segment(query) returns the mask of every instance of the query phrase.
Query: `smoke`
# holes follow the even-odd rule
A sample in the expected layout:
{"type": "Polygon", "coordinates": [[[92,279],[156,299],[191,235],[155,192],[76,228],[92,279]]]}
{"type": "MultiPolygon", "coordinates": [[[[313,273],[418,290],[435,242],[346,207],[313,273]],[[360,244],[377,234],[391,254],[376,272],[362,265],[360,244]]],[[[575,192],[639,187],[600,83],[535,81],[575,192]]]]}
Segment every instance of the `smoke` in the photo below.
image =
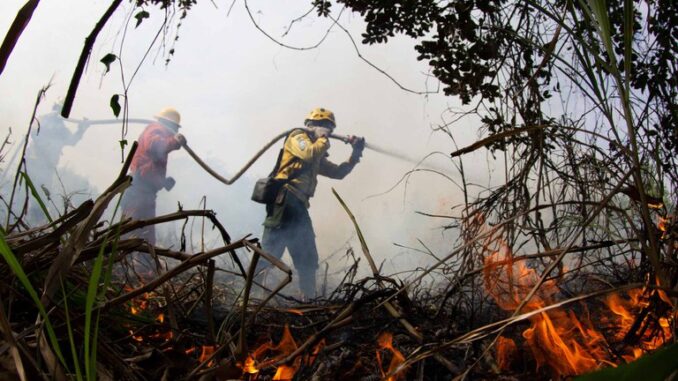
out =
{"type": "MultiPolygon", "coordinates": [[[[301,125],[306,114],[314,107],[327,107],[336,113],[338,124],[337,133],[364,136],[368,142],[405,153],[409,157],[422,158],[434,151],[443,152],[426,160],[426,165],[447,170],[446,175],[457,181],[459,175],[446,156],[456,148],[448,137],[431,129],[441,123],[446,108],[459,106],[441,94],[419,95],[408,93],[358,58],[350,41],[339,29],[333,29],[318,48],[300,52],[282,48],[256,30],[239,2],[226,18],[230,2],[220,1],[218,10],[208,3],[197,5],[183,22],[170,65],[164,66],[168,46],[155,45],[126,95],[131,117],[148,118],[165,106],[174,106],[182,115],[182,131],[192,148],[226,178],[236,172],[260,147],[281,131],[301,125]]],[[[310,208],[321,259],[330,265],[329,273],[339,277],[350,260],[343,254],[349,245],[360,251],[352,223],[330,191],[334,187],[354,213],[376,260],[386,274],[422,267],[435,261],[429,250],[440,257],[450,251],[456,237],[443,227],[451,220],[422,216],[416,211],[444,215],[459,214],[450,208],[463,202],[461,192],[449,179],[431,172],[416,172],[399,182],[415,165],[367,150],[354,171],[341,181],[321,178],[310,208]]],[[[26,120],[36,89],[56,73],[45,106],[65,92],[81,42],[104,5],[81,1],[78,6],[65,7],[58,2],[42,3],[0,79],[0,88],[13,90],[15,96],[1,99],[2,128],[11,127],[18,132],[27,126],[26,120]]],[[[161,191],[158,196],[158,214],[175,211],[179,202],[186,209],[198,208],[203,197],[235,239],[249,233],[261,237],[264,207],[249,200],[254,180],[269,173],[275,162],[279,144],[266,153],[239,182],[228,188],[210,177],[183,151],[170,153],[168,174],[178,181],[172,192],[161,191]]],[[[96,45],[71,116],[110,119],[109,98],[122,92],[119,68],[114,64],[107,75],[98,60],[111,50],[120,56],[128,81],[163,21],[152,12],[152,17],[136,29],[130,28],[121,52],[119,33],[127,15],[117,14],[96,45]]],[[[76,145],[64,148],[58,167],[88,180],[88,189],[104,190],[117,174],[121,165],[121,125],[91,126],[76,145]]],[[[418,62],[410,39],[395,38],[385,46],[360,46],[361,53],[407,87],[419,90],[436,89],[425,62],[418,62]]],[[[254,1],[249,4],[258,22],[274,36],[281,36],[291,20],[306,12],[308,4],[293,5],[254,1]]],[[[323,36],[332,21],[311,17],[294,25],[284,41],[295,46],[311,46],[323,36]]],[[[350,156],[350,147],[334,140],[329,152],[331,161],[340,163],[350,156]]],[[[21,0],[3,1],[0,29],[6,29],[21,0]]],[[[183,227],[178,223],[160,227],[159,242],[175,239],[183,227]]],[[[341,21],[358,38],[363,26],[360,19],[346,14],[341,21]]],[[[474,140],[475,127],[454,132],[460,147],[474,140]]],[[[467,176],[480,177],[482,160],[467,164],[467,176]]],[[[144,127],[130,124],[125,139],[134,141],[144,127]]],[[[193,247],[199,247],[201,223],[193,222],[193,247]]],[[[370,271],[362,264],[360,274],[365,275],[370,271]]],[[[206,241],[216,243],[213,232],[206,241]]]]}

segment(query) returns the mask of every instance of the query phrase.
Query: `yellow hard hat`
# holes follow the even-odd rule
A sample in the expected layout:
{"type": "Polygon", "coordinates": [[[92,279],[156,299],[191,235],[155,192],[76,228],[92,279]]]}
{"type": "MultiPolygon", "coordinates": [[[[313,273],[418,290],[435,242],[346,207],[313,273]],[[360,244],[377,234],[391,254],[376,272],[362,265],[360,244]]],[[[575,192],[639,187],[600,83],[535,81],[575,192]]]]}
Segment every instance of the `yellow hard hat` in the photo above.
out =
{"type": "Polygon", "coordinates": [[[315,108],[309,113],[304,122],[306,125],[311,121],[327,121],[331,122],[332,126],[336,126],[336,122],[335,117],[333,112],[327,109],[323,108],[315,108]]]}
{"type": "Polygon", "coordinates": [[[154,117],[158,119],[163,119],[167,121],[169,121],[177,125],[178,126],[180,126],[180,122],[181,118],[179,112],[175,109],[170,107],[166,107],[159,112],[154,117]]]}

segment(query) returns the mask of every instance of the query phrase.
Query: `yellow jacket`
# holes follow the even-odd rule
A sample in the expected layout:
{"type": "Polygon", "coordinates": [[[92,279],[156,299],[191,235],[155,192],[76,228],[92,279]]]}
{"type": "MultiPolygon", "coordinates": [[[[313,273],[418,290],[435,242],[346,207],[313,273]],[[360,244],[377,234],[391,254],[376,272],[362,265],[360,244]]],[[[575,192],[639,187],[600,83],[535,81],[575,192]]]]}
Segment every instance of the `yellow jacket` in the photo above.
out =
{"type": "Polygon", "coordinates": [[[285,187],[307,204],[309,198],[313,196],[317,185],[317,176],[321,175],[336,179],[342,179],[349,173],[360,159],[352,155],[350,159],[338,165],[331,162],[327,159],[328,154],[329,142],[326,137],[321,137],[315,140],[311,139],[306,131],[299,129],[291,132],[286,140],[283,150],[280,167],[274,178],[283,180],[291,178],[285,187]]]}

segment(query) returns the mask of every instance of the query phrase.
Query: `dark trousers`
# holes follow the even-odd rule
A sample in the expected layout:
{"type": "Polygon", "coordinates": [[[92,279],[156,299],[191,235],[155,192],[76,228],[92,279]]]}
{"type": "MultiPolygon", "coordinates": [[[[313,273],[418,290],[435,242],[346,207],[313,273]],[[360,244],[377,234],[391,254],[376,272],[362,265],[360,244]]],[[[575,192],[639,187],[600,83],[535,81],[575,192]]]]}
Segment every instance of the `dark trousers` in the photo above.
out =
{"type": "MultiPolygon", "coordinates": [[[[131,186],[125,191],[121,204],[123,215],[136,220],[146,220],[156,217],[156,197],[157,191],[144,183],[143,178],[137,178],[135,177],[131,186]]],[[[154,273],[156,268],[155,263],[149,254],[143,253],[134,253],[132,256],[134,269],[142,274],[149,273],[154,273]]],[[[156,242],[155,225],[149,225],[133,231],[125,235],[125,238],[142,238],[150,244],[154,246],[156,242]]]]}
{"type": "Polygon", "coordinates": [[[289,192],[282,204],[273,206],[273,208],[284,208],[280,222],[278,226],[266,226],[262,238],[262,249],[276,258],[281,258],[286,248],[289,252],[299,277],[299,286],[303,294],[309,298],[315,297],[316,287],[316,271],[318,267],[318,255],[312,222],[305,204],[289,192]]]}

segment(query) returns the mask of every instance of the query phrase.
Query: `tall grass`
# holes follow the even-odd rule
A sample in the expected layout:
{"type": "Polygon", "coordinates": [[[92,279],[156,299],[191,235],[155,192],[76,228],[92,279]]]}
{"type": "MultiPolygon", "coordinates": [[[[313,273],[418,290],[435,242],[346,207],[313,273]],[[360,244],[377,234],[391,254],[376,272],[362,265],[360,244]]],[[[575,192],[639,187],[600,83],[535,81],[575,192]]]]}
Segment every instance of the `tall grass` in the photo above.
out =
{"type": "MultiPolygon", "coordinates": [[[[68,350],[71,356],[71,362],[66,361],[63,350],[55,331],[54,325],[41,300],[38,291],[33,285],[21,264],[7,243],[4,230],[0,231],[0,253],[11,270],[28,294],[31,300],[38,311],[48,336],[50,346],[56,355],[60,363],[69,375],[78,381],[93,381],[97,379],[97,367],[98,339],[101,317],[101,313],[98,308],[98,303],[104,300],[106,291],[111,283],[114,260],[120,235],[120,223],[113,236],[104,239],[92,264],[91,273],[88,280],[84,303],[76,301],[84,311],[84,326],[81,340],[77,340],[72,319],[75,313],[74,304],[68,304],[74,293],[68,291],[65,284],[69,281],[59,278],[61,284],[62,304],[65,314],[65,323],[68,339],[68,350]],[[111,251],[106,253],[105,247],[112,242],[111,251]]],[[[33,197],[51,224],[53,220],[29,177],[26,173],[21,172],[21,176],[33,197]]],[[[116,204],[111,221],[114,221],[119,209],[121,197],[119,197],[116,204]]],[[[70,285],[77,290],[77,285],[70,285]]]]}
{"type": "Polygon", "coordinates": [[[26,172],[21,171],[20,174],[21,177],[30,191],[31,194],[35,200],[38,204],[40,208],[49,222],[52,223],[53,221],[52,217],[51,217],[47,208],[44,202],[40,196],[31,179],[26,172]]]}
{"type": "Polygon", "coordinates": [[[8,265],[11,270],[29,295],[35,306],[38,310],[43,323],[47,331],[48,339],[54,350],[56,355],[67,370],[68,368],[60,347],[59,342],[55,333],[53,326],[36,290],[30,281],[21,265],[7,243],[5,237],[4,233],[0,233],[0,254],[8,265]]]}
{"type": "MultiPolygon", "coordinates": [[[[87,381],[96,380],[97,349],[99,326],[101,315],[101,311],[96,308],[95,302],[103,299],[110,283],[113,265],[113,259],[117,250],[117,246],[120,236],[120,228],[123,224],[119,224],[112,241],[113,243],[106,267],[104,270],[104,249],[109,241],[107,239],[103,241],[93,265],[92,274],[89,279],[85,304],[85,325],[84,332],[85,370],[87,381]],[[99,284],[103,272],[104,281],[100,288],[99,284]],[[93,312],[96,310],[96,315],[93,323],[93,312]]],[[[122,196],[120,196],[116,204],[111,221],[114,220],[119,208],[122,196]]],[[[122,222],[122,215],[120,219],[122,222]]]]}
{"type": "MultiPolygon", "coordinates": [[[[606,0],[589,0],[589,7],[583,6],[593,25],[596,25],[596,29],[610,61],[610,65],[603,67],[615,81],[620,105],[623,111],[622,116],[625,123],[630,144],[631,163],[634,168],[633,177],[635,186],[639,193],[640,200],[639,209],[645,226],[649,231],[653,226],[647,199],[647,190],[643,180],[642,165],[640,158],[641,154],[638,143],[636,123],[633,113],[633,107],[630,94],[631,88],[631,77],[634,33],[633,28],[634,5],[632,0],[624,0],[623,40],[624,52],[624,62],[625,76],[621,74],[619,70],[613,44],[611,27],[606,0]]],[[[649,246],[645,251],[656,273],[660,285],[666,286],[670,284],[661,265],[658,243],[655,234],[647,234],[649,246]]],[[[608,103],[612,103],[612,99],[608,99],[608,103]]]]}

